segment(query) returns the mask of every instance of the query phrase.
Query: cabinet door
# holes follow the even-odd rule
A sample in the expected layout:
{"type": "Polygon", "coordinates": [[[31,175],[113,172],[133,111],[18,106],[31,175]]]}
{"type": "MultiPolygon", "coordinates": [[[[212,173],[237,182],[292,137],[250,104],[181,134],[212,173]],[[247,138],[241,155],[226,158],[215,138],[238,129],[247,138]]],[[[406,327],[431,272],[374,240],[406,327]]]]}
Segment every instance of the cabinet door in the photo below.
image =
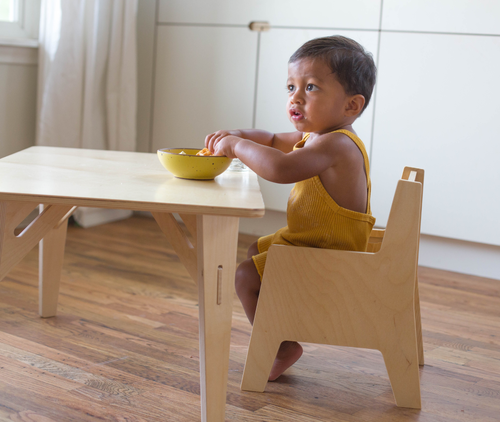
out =
{"type": "Polygon", "coordinates": [[[193,0],[161,0],[159,11],[159,22],[180,23],[246,25],[252,21],[269,21],[273,26],[327,28],[343,28],[378,29],[380,16],[381,0],[352,0],[348,1],[338,0],[310,0],[306,3],[302,0],[193,0]]]}
{"type": "Polygon", "coordinates": [[[441,32],[469,34],[500,34],[500,2],[489,0],[404,0],[385,0],[383,4],[382,21],[382,30],[419,31],[441,32]]]}
{"type": "Polygon", "coordinates": [[[250,128],[252,123],[257,47],[257,34],[245,28],[190,26],[159,26],[157,30],[156,66],[154,84],[153,150],[168,147],[203,147],[206,135],[219,129],[250,128]]]}
{"type": "MultiPolygon", "coordinates": [[[[301,29],[285,29],[273,28],[268,32],[261,33],[256,114],[256,127],[276,133],[283,132],[290,132],[295,130],[286,113],[286,104],[288,96],[286,89],[286,82],[288,73],[288,60],[295,50],[307,41],[314,38],[336,34],[351,38],[363,45],[366,50],[372,53],[376,62],[378,36],[378,32],[364,31],[344,31],[301,29]]],[[[286,211],[287,199],[293,185],[278,185],[261,179],[260,183],[267,209],[286,211]]],[[[359,119],[352,125],[364,143],[370,153],[373,112],[373,96],[372,101],[359,119]]]]}
{"type": "Polygon", "coordinates": [[[500,56],[489,52],[500,51],[500,38],[429,34],[382,33],[379,63],[379,77],[375,115],[372,168],[373,184],[373,212],[379,225],[385,225],[397,180],[404,166],[420,167],[426,170],[421,231],[426,234],[470,241],[499,245],[498,211],[500,207],[500,168],[499,163],[500,145],[498,141],[500,108],[498,97],[500,90],[500,56]]]}

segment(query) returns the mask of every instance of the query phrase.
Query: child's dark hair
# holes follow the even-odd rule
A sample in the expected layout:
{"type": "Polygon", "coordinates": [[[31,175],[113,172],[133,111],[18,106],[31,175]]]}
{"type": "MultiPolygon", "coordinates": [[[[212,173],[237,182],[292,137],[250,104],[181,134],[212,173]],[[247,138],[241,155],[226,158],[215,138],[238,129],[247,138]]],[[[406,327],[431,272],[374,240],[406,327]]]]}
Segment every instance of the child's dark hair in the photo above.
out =
{"type": "Polygon", "coordinates": [[[362,94],[365,99],[365,104],[362,111],[364,111],[369,103],[376,80],[376,67],[371,53],[365,51],[363,47],[354,40],[341,36],[329,36],[310,40],[303,45],[289,58],[289,63],[293,63],[306,58],[320,58],[329,66],[348,95],[362,94]]]}

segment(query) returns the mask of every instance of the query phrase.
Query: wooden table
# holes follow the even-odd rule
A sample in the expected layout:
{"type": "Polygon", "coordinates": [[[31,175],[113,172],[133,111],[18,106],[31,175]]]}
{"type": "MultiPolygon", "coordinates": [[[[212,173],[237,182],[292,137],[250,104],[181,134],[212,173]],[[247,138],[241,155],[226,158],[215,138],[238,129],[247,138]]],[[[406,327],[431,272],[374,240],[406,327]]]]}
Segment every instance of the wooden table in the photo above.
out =
{"type": "Polygon", "coordinates": [[[175,178],[160,165],[156,154],[47,147],[32,147],[0,160],[0,280],[40,241],[39,293],[39,312],[42,317],[56,316],[57,302],[68,218],[77,206],[150,211],[198,286],[199,295],[200,366],[202,421],[224,421],[229,355],[230,338],[239,217],[263,217],[264,206],[256,175],[252,172],[237,172],[227,171],[213,181],[194,181],[175,178]],[[19,234],[15,235],[14,230],[39,204],[40,212],[36,219],[19,234]],[[178,213],[192,236],[187,235],[172,213],[178,213]]]}

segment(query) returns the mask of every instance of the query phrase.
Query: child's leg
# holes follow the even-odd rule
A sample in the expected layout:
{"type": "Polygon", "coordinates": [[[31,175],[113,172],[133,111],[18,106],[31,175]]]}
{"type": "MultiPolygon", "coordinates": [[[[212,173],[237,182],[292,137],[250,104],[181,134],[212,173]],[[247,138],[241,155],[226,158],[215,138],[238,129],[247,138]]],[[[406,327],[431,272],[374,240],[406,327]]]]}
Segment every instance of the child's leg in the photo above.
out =
{"type": "MultiPolygon", "coordinates": [[[[249,321],[253,325],[261,284],[260,276],[251,257],[258,254],[257,241],[249,247],[247,257],[248,259],[242,262],[237,269],[235,286],[237,294],[241,302],[249,321]]],[[[269,380],[274,381],[287,369],[291,366],[301,357],[303,350],[299,343],[290,341],[284,341],[281,345],[270,373],[269,380]]]]}
{"type": "Polygon", "coordinates": [[[235,289],[247,316],[251,324],[253,324],[259,293],[261,285],[260,276],[251,257],[258,254],[257,242],[255,242],[248,248],[247,260],[243,261],[237,268],[235,282],[235,289]]]}

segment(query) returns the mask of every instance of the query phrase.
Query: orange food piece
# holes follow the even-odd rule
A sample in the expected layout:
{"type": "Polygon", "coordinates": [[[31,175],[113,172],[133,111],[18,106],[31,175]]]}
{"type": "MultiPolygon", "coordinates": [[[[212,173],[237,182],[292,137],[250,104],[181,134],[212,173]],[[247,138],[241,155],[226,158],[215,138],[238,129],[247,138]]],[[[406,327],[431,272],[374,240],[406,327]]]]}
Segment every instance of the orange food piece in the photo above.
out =
{"type": "Polygon", "coordinates": [[[208,148],[203,148],[203,149],[199,151],[196,155],[199,156],[209,156],[213,155],[208,148]]]}

